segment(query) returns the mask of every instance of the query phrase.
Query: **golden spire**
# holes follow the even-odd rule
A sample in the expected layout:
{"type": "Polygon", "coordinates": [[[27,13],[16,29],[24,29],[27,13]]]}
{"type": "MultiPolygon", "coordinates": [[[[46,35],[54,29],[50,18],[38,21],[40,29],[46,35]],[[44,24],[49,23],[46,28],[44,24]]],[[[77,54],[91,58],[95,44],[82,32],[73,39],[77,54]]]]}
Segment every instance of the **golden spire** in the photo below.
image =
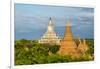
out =
{"type": "Polygon", "coordinates": [[[83,44],[85,45],[86,44],[86,40],[84,38],[83,40],[83,44]]]}
{"type": "Polygon", "coordinates": [[[70,21],[68,19],[66,27],[67,26],[71,26],[70,21]]]}
{"type": "Polygon", "coordinates": [[[71,30],[71,26],[70,21],[67,21],[66,28],[66,32],[68,33],[72,33],[71,30]]]}
{"type": "Polygon", "coordinates": [[[80,37],[78,36],[79,43],[81,44],[82,43],[80,37]]]}
{"type": "Polygon", "coordinates": [[[81,41],[78,46],[78,49],[83,53],[85,53],[88,49],[88,45],[86,44],[86,40],[84,38],[82,43],[81,41]]]}
{"type": "Polygon", "coordinates": [[[85,39],[83,39],[83,42],[85,50],[86,51],[89,49],[85,39]]]}
{"type": "Polygon", "coordinates": [[[70,40],[68,39],[73,40],[73,34],[71,30],[71,26],[70,21],[67,21],[67,22],[65,30],[64,36],[63,40],[70,40]]]}

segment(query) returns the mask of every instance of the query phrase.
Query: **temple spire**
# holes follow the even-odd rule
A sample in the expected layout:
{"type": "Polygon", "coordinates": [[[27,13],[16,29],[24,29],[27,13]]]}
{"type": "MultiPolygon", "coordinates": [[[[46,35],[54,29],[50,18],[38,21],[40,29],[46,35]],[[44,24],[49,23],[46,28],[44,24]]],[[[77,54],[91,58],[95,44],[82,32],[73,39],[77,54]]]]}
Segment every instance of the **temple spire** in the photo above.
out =
{"type": "Polygon", "coordinates": [[[51,16],[50,19],[51,21],[51,16]]]}
{"type": "Polygon", "coordinates": [[[67,21],[66,27],[67,26],[71,26],[70,21],[67,21]]]}
{"type": "Polygon", "coordinates": [[[51,16],[49,20],[49,25],[53,25],[52,24],[51,16]]]}
{"type": "Polygon", "coordinates": [[[47,31],[53,31],[53,26],[52,22],[51,17],[50,17],[48,25],[48,27],[47,31]]]}
{"type": "Polygon", "coordinates": [[[73,40],[73,35],[71,30],[71,26],[70,21],[67,21],[65,31],[63,40],[64,39],[65,40],[70,40],[68,39],[73,40]]]}
{"type": "Polygon", "coordinates": [[[86,51],[89,49],[87,43],[86,44],[86,39],[83,39],[83,42],[85,50],[86,51]]]}
{"type": "Polygon", "coordinates": [[[86,44],[86,40],[84,38],[83,40],[83,44],[85,45],[86,44]]]}
{"type": "Polygon", "coordinates": [[[78,36],[79,43],[81,44],[82,43],[80,37],[78,36]]]}
{"type": "Polygon", "coordinates": [[[88,49],[88,45],[86,44],[86,40],[84,38],[82,43],[82,41],[81,41],[78,46],[78,49],[83,53],[85,53],[88,49]]]}

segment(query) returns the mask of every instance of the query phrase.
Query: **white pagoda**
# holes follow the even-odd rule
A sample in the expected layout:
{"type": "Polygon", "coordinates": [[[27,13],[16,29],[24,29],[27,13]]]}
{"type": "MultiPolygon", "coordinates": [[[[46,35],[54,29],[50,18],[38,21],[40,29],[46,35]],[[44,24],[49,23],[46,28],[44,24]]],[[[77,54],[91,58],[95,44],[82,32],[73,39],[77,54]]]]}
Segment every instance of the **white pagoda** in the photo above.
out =
{"type": "Polygon", "coordinates": [[[39,43],[44,44],[50,44],[53,45],[51,44],[56,45],[60,45],[60,40],[56,33],[54,31],[52,21],[50,17],[49,23],[47,29],[47,30],[44,35],[43,35],[39,41],[39,43]]]}

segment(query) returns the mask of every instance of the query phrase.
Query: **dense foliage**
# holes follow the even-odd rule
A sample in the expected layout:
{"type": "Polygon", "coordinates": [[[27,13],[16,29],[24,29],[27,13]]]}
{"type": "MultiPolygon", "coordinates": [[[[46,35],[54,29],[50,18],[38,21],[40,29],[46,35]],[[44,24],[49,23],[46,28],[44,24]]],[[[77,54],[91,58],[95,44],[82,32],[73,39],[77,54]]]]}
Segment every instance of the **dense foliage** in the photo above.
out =
{"type": "Polygon", "coordinates": [[[23,65],[38,64],[53,63],[68,62],[82,61],[86,61],[93,60],[93,57],[92,60],[90,56],[93,55],[94,51],[94,40],[92,39],[87,39],[87,43],[88,43],[90,49],[88,50],[90,51],[85,52],[87,53],[78,58],[72,58],[72,57],[68,55],[64,56],[58,55],[57,52],[59,50],[60,46],[58,45],[53,45],[43,44],[39,44],[38,41],[34,40],[27,40],[23,39],[21,40],[16,40],[15,43],[15,48],[14,46],[15,52],[14,51],[15,55],[15,65],[23,65]]]}

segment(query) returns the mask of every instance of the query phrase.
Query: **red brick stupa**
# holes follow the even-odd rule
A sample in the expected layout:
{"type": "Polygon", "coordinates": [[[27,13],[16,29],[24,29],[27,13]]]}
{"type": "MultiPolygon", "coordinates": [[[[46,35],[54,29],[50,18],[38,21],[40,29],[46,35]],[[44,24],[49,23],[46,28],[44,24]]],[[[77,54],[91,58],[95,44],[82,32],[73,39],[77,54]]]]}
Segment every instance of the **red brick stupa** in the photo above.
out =
{"type": "Polygon", "coordinates": [[[70,22],[67,22],[67,23],[64,35],[63,39],[61,41],[61,45],[60,49],[58,53],[62,55],[67,55],[78,56],[79,54],[78,49],[77,51],[77,46],[74,40],[73,35],[71,29],[71,27],[70,22]]]}

